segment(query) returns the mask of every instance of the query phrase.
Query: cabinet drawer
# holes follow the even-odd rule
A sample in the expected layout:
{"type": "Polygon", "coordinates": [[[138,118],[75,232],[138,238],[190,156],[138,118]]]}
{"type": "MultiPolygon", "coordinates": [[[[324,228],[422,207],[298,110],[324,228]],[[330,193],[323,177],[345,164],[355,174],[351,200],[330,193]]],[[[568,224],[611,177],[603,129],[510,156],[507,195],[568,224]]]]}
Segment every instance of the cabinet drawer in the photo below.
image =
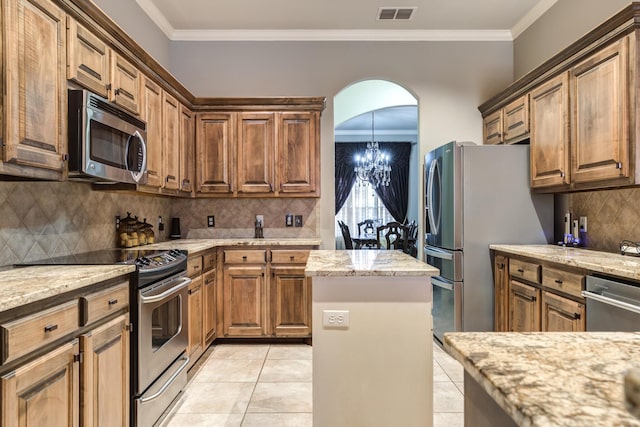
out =
{"type": "Polygon", "coordinates": [[[583,284],[586,276],[579,274],[546,267],[542,269],[542,284],[546,287],[558,290],[574,296],[581,297],[581,292],[583,289],[583,284]]]}
{"type": "Polygon", "coordinates": [[[510,276],[515,277],[522,278],[522,279],[537,283],[540,283],[540,272],[541,266],[537,264],[532,263],[516,259],[509,259],[509,272],[510,276]]]}
{"type": "Polygon", "coordinates": [[[78,301],[74,300],[40,312],[0,325],[0,330],[2,334],[2,363],[8,362],[27,354],[72,333],[78,329],[79,318],[78,301]]]}
{"type": "Polygon", "coordinates": [[[224,260],[225,264],[232,264],[259,263],[263,264],[266,263],[266,250],[253,250],[249,251],[239,250],[224,250],[224,260]]]}
{"type": "Polygon", "coordinates": [[[296,264],[306,264],[309,254],[309,250],[271,250],[271,263],[296,264]]]}
{"type": "Polygon", "coordinates": [[[124,282],[120,284],[104,290],[92,293],[81,298],[82,316],[81,325],[86,325],[92,323],[113,313],[115,313],[125,308],[129,305],[129,282],[124,282]]]}
{"type": "Polygon", "coordinates": [[[201,274],[202,272],[202,265],[203,261],[201,256],[196,256],[194,257],[189,257],[187,261],[187,275],[190,277],[194,277],[201,274]]]}
{"type": "Polygon", "coordinates": [[[216,267],[216,257],[215,250],[214,252],[208,253],[203,256],[203,267],[204,271],[208,271],[216,267]]]}

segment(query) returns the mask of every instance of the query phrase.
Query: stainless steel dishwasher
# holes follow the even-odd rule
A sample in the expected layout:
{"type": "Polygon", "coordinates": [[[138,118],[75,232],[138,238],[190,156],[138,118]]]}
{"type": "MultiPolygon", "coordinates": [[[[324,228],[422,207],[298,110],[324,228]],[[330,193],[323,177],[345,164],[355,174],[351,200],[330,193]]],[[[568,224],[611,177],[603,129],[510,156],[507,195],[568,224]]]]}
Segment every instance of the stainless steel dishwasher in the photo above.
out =
{"type": "Polygon", "coordinates": [[[586,331],[640,331],[640,283],[633,282],[595,276],[586,276],[586,289],[582,293],[586,300],[586,331]]]}

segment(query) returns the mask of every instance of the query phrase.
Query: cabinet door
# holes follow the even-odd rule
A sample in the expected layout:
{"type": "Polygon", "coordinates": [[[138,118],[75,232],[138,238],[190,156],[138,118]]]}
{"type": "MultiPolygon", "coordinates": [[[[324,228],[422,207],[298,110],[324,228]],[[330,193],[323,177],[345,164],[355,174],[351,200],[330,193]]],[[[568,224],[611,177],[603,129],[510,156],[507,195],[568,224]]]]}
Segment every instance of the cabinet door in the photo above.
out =
{"type": "Polygon", "coordinates": [[[211,193],[228,194],[233,192],[233,182],[235,158],[234,149],[236,113],[206,113],[196,115],[196,179],[197,193],[211,193]]]}
{"type": "Polygon", "coordinates": [[[533,332],[541,330],[540,317],[540,290],[526,284],[511,280],[509,284],[509,327],[510,331],[519,332],[533,332]]]}
{"type": "Polygon", "coordinates": [[[542,331],[561,332],[581,332],[585,331],[585,308],[584,304],[571,300],[549,292],[542,291],[542,331]]]}
{"type": "Polygon", "coordinates": [[[180,143],[181,147],[180,176],[180,190],[191,193],[194,189],[193,182],[194,184],[195,144],[195,119],[193,113],[183,105],[180,105],[180,143]]]}
{"type": "Polygon", "coordinates": [[[147,167],[148,177],[146,185],[154,187],[162,187],[164,182],[163,165],[163,145],[162,122],[162,91],[160,87],[149,79],[144,76],[142,78],[141,113],[141,119],[147,123],[147,167]]]}
{"type": "Polygon", "coordinates": [[[67,22],[67,78],[74,81],[106,99],[108,95],[109,73],[109,50],[108,45],[69,16],[67,22]]]}
{"type": "Polygon", "coordinates": [[[509,287],[508,261],[506,256],[496,254],[494,262],[494,294],[495,298],[494,303],[494,330],[498,332],[504,332],[509,330],[508,325],[509,311],[508,309],[509,295],[508,291],[509,287]]]}
{"type": "Polygon", "coordinates": [[[276,336],[289,337],[305,337],[311,335],[311,295],[309,281],[305,274],[304,267],[273,266],[271,270],[272,274],[269,288],[271,329],[271,333],[276,336]]]}
{"type": "Polygon", "coordinates": [[[268,194],[274,191],[273,181],[274,173],[274,113],[240,113],[238,124],[237,153],[238,175],[238,193],[261,193],[268,194]]]}
{"type": "MultiPolygon", "coordinates": [[[[188,295],[188,343],[187,354],[191,356],[196,353],[202,352],[203,309],[202,276],[195,277],[189,286],[188,295]]],[[[197,356],[192,359],[197,359],[197,356]]]]}
{"type": "Polygon", "coordinates": [[[1,420],[4,427],[31,426],[66,427],[79,425],[79,354],[78,339],[61,346],[39,358],[20,367],[6,374],[0,378],[2,402],[1,420]]]}
{"type": "Polygon", "coordinates": [[[204,298],[203,307],[203,349],[215,338],[216,334],[217,309],[216,306],[216,270],[210,270],[202,276],[204,281],[203,300],[204,298]]]}
{"type": "Polygon", "coordinates": [[[572,181],[579,183],[629,177],[629,134],[630,128],[628,83],[629,61],[629,37],[625,37],[572,68],[571,73],[572,95],[572,181]]]}
{"type": "Polygon", "coordinates": [[[15,0],[2,2],[3,47],[5,57],[4,106],[3,123],[0,123],[4,128],[4,153],[3,158],[5,162],[37,167],[59,172],[59,179],[64,169],[63,156],[66,152],[67,92],[66,69],[66,34],[65,14],[49,0],[15,0]]]}
{"type": "Polygon", "coordinates": [[[137,69],[129,62],[112,50],[110,55],[111,59],[111,89],[109,99],[113,102],[134,114],[139,114],[140,108],[140,75],[137,69]]]}
{"type": "Polygon", "coordinates": [[[223,332],[225,336],[266,336],[266,301],[265,274],[266,266],[245,266],[225,265],[224,270],[223,299],[223,332]]]}
{"type": "Polygon", "coordinates": [[[503,108],[503,119],[504,137],[503,139],[505,143],[513,143],[525,138],[529,131],[529,99],[528,94],[515,100],[503,108]]]}
{"type": "Polygon", "coordinates": [[[530,95],[530,110],[531,130],[530,134],[531,188],[539,188],[553,186],[568,185],[570,181],[569,162],[568,86],[568,73],[563,73],[534,89],[530,95]]]}
{"type": "Polygon", "coordinates": [[[502,143],[503,139],[503,135],[502,126],[503,122],[502,115],[503,111],[501,109],[490,114],[483,119],[484,144],[493,145],[502,143]]]}
{"type": "Polygon", "coordinates": [[[164,155],[164,171],[165,177],[164,188],[171,190],[176,190],[180,188],[179,176],[180,172],[180,153],[181,149],[180,140],[180,106],[178,102],[175,98],[163,91],[162,102],[163,139],[164,155]]]}
{"type": "Polygon", "coordinates": [[[316,195],[320,172],[319,137],[319,113],[313,112],[296,113],[292,112],[278,113],[278,157],[277,162],[278,180],[277,189],[281,194],[316,195]]]}
{"type": "Polygon", "coordinates": [[[128,314],[120,316],[81,336],[81,348],[84,355],[82,363],[81,394],[81,414],[83,426],[129,426],[129,374],[130,370],[129,361],[130,356],[129,352],[130,336],[127,326],[129,322],[128,314]]]}

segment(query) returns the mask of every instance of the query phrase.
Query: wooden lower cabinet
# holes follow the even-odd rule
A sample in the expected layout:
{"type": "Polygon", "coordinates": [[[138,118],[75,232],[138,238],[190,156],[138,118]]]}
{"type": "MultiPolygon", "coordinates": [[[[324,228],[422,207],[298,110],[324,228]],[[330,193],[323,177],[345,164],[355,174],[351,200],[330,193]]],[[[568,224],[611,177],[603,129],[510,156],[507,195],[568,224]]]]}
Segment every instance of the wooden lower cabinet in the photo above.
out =
{"type": "Polygon", "coordinates": [[[225,265],[223,281],[223,336],[261,337],[267,335],[266,298],[266,291],[265,282],[266,264],[262,265],[225,265]]]}
{"type": "Polygon", "coordinates": [[[305,275],[305,267],[291,267],[271,266],[270,290],[269,294],[270,306],[271,333],[276,336],[285,337],[308,337],[311,333],[311,290],[310,281],[305,275]]]}
{"type": "Polygon", "coordinates": [[[117,317],[103,325],[88,333],[81,335],[80,342],[83,355],[81,385],[81,418],[83,426],[127,426],[129,422],[129,402],[130,398],[129,367],[129,351],[130,337],[128,327],[130,317],[126,314],[117,317]]]}
{"type": "Polygon", "coordinates": [[[504,332],[509,330],[509,284],[508,261],[507,257],[500,255],[496,255],[494,261],[494,293],[495,297],[494,302],[494,330],[498,332],[504,332]]]}
{"type": "Polygon", "coordinates": [[[540,331],[541,326],[540,319],[540,296],[541,290],[532,286],[513,280],[509,281],[509,327],[510,331],[519,332],[527,332],[540,331]]]}
{"type": "Polygon", "coordinates": [[[202,335],[203,343],[203,348],[206,348],[213,340],[216,336],[217,309],[216,304],[216,270],[210,270],[203,275],[203,331],[202,335]]]}
{"type": "Polygon", "coordinates": [[[203,320],[203,288],[202,286],[203,282],[202,275],[192,278],[192,282],[189,286],[188,293],[188,340],[187,355],[194,361],[202,354],[203,350],[202,324],[203,320]]]}
{"type": "Polygon", "coordinates": [[[567,298],[546,291],[542,291],[542,318],[541,327],[543,332],[580,332],[585,331],[585,305],[567,298]]]}
{"type": "Polygon", "coordinates": [[[32,426],[65,427],[78,426],[80,409],[79,400],[79,343],[76,339],[0,377],[1,405],[0,415],[3,427],[32,426]]]}

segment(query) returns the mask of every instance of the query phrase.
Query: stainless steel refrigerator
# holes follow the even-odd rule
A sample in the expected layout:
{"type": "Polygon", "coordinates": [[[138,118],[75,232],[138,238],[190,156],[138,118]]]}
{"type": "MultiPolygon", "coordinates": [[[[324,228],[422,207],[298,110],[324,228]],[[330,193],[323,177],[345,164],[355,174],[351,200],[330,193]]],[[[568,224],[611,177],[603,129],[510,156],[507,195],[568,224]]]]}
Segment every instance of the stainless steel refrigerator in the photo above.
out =
{"type": "Polygon", "coordinates": [[[425,157],[425,260],[440,269],[440,276],[432,278],[434,336],[442,343],[444,333],[450,331],[493,331],[494,298],[492,265],[489,244],[545,244],[553,241],[553,195],[531,194],[529,187],[529,145],[477,145],[473,143],[450,142],[428,153],[425,157]]]}

